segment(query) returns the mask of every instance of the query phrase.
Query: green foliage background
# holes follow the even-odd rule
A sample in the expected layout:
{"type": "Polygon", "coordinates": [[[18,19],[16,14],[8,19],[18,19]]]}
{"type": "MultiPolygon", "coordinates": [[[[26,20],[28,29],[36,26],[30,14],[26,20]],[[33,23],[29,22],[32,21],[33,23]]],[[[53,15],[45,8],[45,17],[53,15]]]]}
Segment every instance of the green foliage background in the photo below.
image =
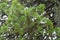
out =
{"type": "MultiPolygon", "coordinates": [[[[7,0],[5,2],[4,0],[1,4],[0,2],[0,10],[2,10],[3,12],[0,11],[1,15],[4,11],[4,13],[8,15],[8,20],[6,20],[5,25],[4,23],[2,27],[0,27],[0,35],[4,33],[5,31],[5,33],[14,34],[18,34],[21,36],[19,37],[15,40],[39,40],[39,39],[37,39],[38,35],[42,35],[40,36],[42,37],[43,33],[42,29],[43,31],[43,27],[46,27],[47,29],[47,34],[48,32],[50,36],[55,29],[57,33],[57,35],[60,35],[60,33],[58,32],[60,32],[59,28],[54,29],[53,27],[53,23],[50,19],[49,21],[49,18],[47,18],[40,14],[43,14],[45,7],[45,5],[44,4],[40,4],[37,6],[33,6],[28,8],[21,4],[20,4],[19,0],[12,0],[11,5],[9,6],[7,6],[7,3],[10,1],[7,0]],[[28,33],[28,35],[26,39],[25,36],[22,35],[25,33],[28,33]],[[13,28],[9,31],[8,31],[10,26],[11,27],[13,28]],[[46,23],[43,24],[39,23],[42,22],[41,21],[46,23]],[[37,10],[37,11],[36,12],[36,10],[37,10]],[[35,18],[35,19],[34,20],[34,18],[35,18]],[[39,34],[39,33],[40,33],[41,34],[39,34]],[[29,39],[28,38],[29,36],[29,39]],[[33,38],[34,36],[34,39],[33,38]]],[[[0,40],[5,40],[5,38],[0,36],[0,40]]],[[[10,36],[9,39],[10,40],[12,40],[10,36]]],[[[40,40],[41,40],[42,39],[41,37],[40,40]]]]}

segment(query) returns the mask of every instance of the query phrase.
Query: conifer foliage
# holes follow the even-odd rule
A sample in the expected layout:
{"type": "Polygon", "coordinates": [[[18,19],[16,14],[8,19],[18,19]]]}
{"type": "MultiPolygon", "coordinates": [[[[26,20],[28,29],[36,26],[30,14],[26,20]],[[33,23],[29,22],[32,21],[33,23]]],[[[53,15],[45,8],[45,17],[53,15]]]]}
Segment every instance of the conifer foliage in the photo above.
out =
{"type": "MultiPolygon", "coordinates": [[[[3,24],[2,22],[2,26],[0,28],[0,40],[53,40],[51,39],[55,40],[52,38],[55,37],[57,38],[57,36],[54,28],[53,27],[53,22],[48,18],[44,16],[45,10],[45,4],[40,3],[40,4],[36,6],[37,5],[33,6],[27,6],[20,3],[20,0],[4,0],[0,2],[0,14],[4,17],[2,18],[1,16],[0,20],[4,22],[3,24]],[[4,19],[3,20],[3,18],[4,18],[4,19]],[[54,31],[54,32],[53,33],[53,31],[54,31]],[[54,35],[55,35],[56,36],[54,36],[54,35]]],[[[55,29],[58,30],[58,29],[59,28],[55,29]]],[[[33,0],[31,0],[31,1],[32,1],[33,0]]],[[[29,2],[29,1],[28,0],[28,2],[29,2]]],[[[58,32],[57,31],[57,33],[58,33],[58,32]]]]}

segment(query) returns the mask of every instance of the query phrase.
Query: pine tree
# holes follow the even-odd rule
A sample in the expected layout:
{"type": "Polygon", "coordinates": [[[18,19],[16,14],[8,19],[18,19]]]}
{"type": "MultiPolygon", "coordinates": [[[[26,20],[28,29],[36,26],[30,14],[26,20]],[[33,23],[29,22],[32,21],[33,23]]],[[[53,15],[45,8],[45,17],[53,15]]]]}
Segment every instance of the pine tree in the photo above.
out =
{"type": "MultiPolygon", "coordinates": [[[[4,22],[2,26],[0,28],[0,40],[42,40],[46,37],[44,36],[51,37],[52,34],[54,30],[53,27],[53,23],[49,18],[45,17],[44,18],[45,8],[45,4],[40,3],[39,5],[35,6],[30,6],[28,7],[22,4],[21,4],[19,0],[9,0],[11,1],[5,0],[6,1],[2,0],[4,1],[0,2],[0,13],[2,14],[6,14],[8,16],[6,20],[3,20],[4,22]]],[[[51,40],[47,38],[46,40],[51,40]]]]}

